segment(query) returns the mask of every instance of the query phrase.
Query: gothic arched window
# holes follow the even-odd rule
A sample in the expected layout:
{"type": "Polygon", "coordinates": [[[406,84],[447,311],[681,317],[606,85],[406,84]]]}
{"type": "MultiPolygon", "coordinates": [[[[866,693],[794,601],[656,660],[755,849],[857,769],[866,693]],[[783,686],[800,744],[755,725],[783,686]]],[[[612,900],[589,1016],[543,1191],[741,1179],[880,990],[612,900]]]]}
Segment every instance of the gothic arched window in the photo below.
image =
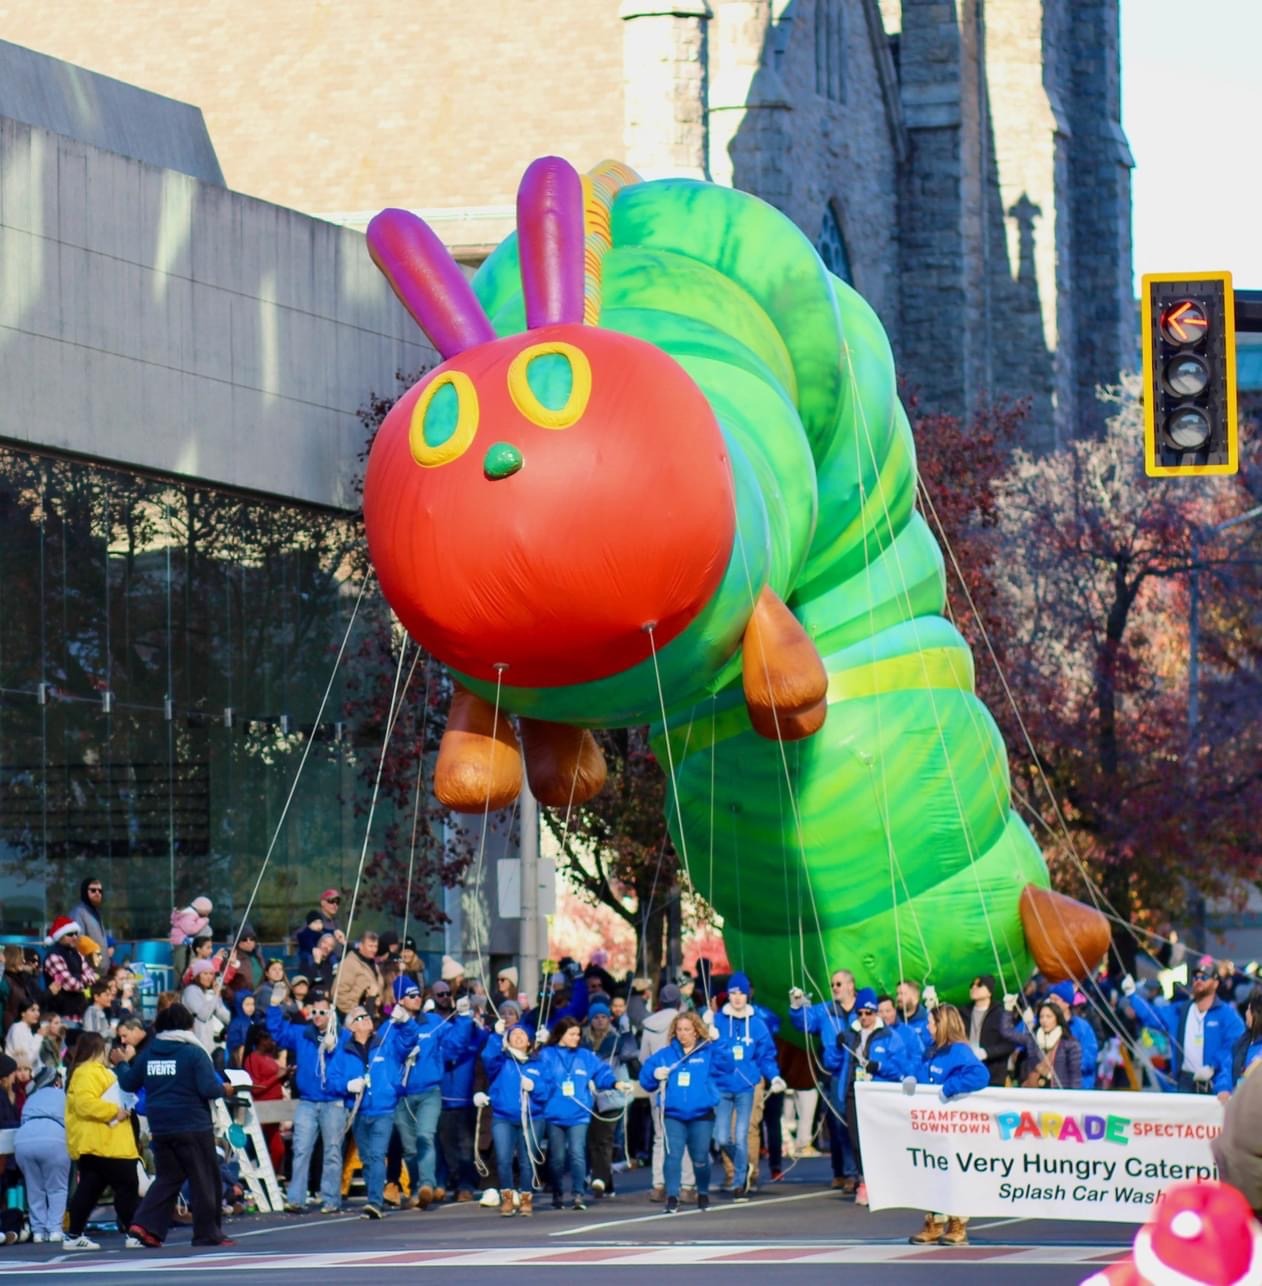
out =
{"type": "Polygon", "coordinates": [[[816,248],[821,258],[830,271],[848,284],[854,285],[849,258],[841,228],[831,203],[825,210],[819,235],[816,244],[816,248]]]}

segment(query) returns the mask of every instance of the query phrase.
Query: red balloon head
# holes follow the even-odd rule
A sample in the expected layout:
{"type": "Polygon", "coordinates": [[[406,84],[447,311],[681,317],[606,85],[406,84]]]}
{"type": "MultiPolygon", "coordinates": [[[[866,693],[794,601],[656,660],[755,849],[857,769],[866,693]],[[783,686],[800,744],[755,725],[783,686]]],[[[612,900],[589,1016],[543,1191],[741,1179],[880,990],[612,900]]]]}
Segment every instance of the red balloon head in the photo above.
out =
{"type": "Polygon", "coordinates": [[[597,327],[563,322],[466,348],[426,376],[392,408],[374,442],[365,479],[364,510],[370,552],[385,594],[407,631],[438,658],[470,677],[494,681],[500,664],[505,684],[520,687],[549,687],[607,678],[649,657],[648,623],[658,650],[686,628],[710,600],[729,564],[735,531],[734,491],[725,441],[706,398],[675,359],[641,340],[597,327]]]}

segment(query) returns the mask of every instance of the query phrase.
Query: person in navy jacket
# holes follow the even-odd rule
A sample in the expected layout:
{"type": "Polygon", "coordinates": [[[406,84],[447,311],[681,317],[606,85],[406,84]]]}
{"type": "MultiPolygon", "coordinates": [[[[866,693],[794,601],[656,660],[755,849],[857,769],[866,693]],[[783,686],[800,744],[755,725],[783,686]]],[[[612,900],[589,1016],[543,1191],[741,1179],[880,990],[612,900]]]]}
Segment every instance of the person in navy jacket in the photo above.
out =
{"type": "Polygon", "coordinates": [[[727,1002],[711,1020],[712,1039],[717,1039],[728,1051],[733,1061],[732,1072],[718,1076],[719,1099],[716,1110],[715,1139],[721,1151],[730,1157],[733,1168],[733,1200],[740,1202],[748,1200],[750,1179],[749,1132],[757,1088],[764,1079],[776,1093],[784,1089],[771,1032],[749,1003],[752,988],[747,974],[738,972],[731,975],[727,984],[727,1002]]]}
{"type": "MultiPolygon", "coordinates": [[[[941,1100],[948,1101],[988,1087],[991,1076],[986,1064],[981,1061],[968,1042],[968,1033],[959,1010],[952,1004],[943,1004],[929,1010],[929,1025],[933,1042],[916,1074],[918,1083],[940,1086],[941,1100]]],[[[967,1216],[927,1213],[923,1229],[910,1237],[911,1244],[919,1245],[935,1244],[954,1245],[967,1244],[967,1216]]]]}
{"type": "Polygon", "coordinates": [[[1073,982],[1061,982],[1050,986],[1048,1000],[1055,1004],[1063,1017],[1066,1030],[1079,1044],[1081,1051],[1081,1063],[1080,1084],[1074,1088],[1091,1089],[1096,1088],[1096,1071],[1098,1060],[1098,1040],[1094,1029],[1086,1018],[1074,1010],[1087,1004],[1084,994],[1078,990],[1073,982]]]}
{"type": "Polygon", "coordinates": [[[347,1026],[335,1056],[336,1075],[345,1082],[348,1105],[353,1115],[353,1131],[363,1168],[368,1198],[360,1213],[365,1219],[383,1218],[386,1154],[394,1124],[394,1113],[401,1093],[404,1066],[419,1037],[419,1029],[403,1006],[396,1006],[380,1031],[374,1033],[372,1017],[363,1005],[355,1005],[348,1014],[347,1026]]]}
{"type": "Polygon", "coordinates": [[[804,992],[794,987],[789,994],[789,1020],[797,1030],[818,1036],[821,1044],[820,1061],[829,1078],[826,1097],[833,1178],[832,1187],[850,1193],[856,1192],[858,1181],[857,1159],[845,1123],[845,1087],[839,1076],[844,1066],[838,1037],[848,1030],[855,1017],[855,982],[853,973],[844,969],[834,970],[830,980],[832,1000],[806,1005],[804,992]]]}
{"type": "Polygon", "coordinates": [[[394,981],[395,1009],[401,1009],[417,1029],[417,1040],[405,1059],[394,1119],[403,1157],[412,1177],[411,1205],[423,1211],[435,1200],[436,1188],[437,1133],[442,1106],[442,1084],[447,1054],[459,1054],[468,1039],[468,1021],[459,1022],[453,1010],[444,1017],[422,1010],[422,993],[418,983],[405,974],[394,981]]]}
{"type": "Polygon", "coordinates": [[[617,1081],[610,1065],[590,1049],[581,1046],[582,1028],[578,1019],[568,1016],[552,1026],[548,1043],[542,1052],[541,1060],[547,1072],[547,1094],[544,1111],[548,1132],[553,1208],[563,1208],[563,1189],[565,1173],[569,1170],[574,1210],[585,1210],[586,1144],[588,1128],[595,1109],[593,1090],[601,1091],[631,1086],[617,1081]]]}
{"type": "Polygon", "coordinates": [[[477,1106],[490,1106],[492,1111],[492,1134],[500,1184],[501,1216],[517,1214],[517,1198],[520,1197],[520,1215],[529,1217],[533,1211],[531,1150],[540,1148],[534,1132],[534,1120],[542,1123],[551,1087],[548,1068],[537,1052],[532,1057],[530,1032],[519,1022],[510,1026],[503,1036],[493,1035],[483,1049],[481,1057],[488,1081],[488,1092],[474,1095],[477,1106]],[[517,1163],[519,1188],[512,1188],[514,1159],[517,1163]]]}
{"type": "Polygon", "coordinates": [[[1235,1008],[1217,997],[1219,983],[1212,959],[1206,955],[1197,963],[1190,976],[1191,998],[1174,1003],[1151,1003],[1137,992],[1132,978],[1128,974],[1122,981],[1122,991],[1137,1018],[1147,1026],[1164,1030],[1171,1040],[1171,1078],[1159,1077],[1163,1089],[1186,1093],[1216,1093],[1224,1103],[1229,1097],[1234,1084],[1232,1074],[1234,1045],[1244,1032],[1244,1024],[1235,1008]]]}
{"type": "Polygon", "coordinates": [[[701,1017],[693,1012],[680,1012],[672,1022],[669,1042],[642,1064],[640,1085],[653,1096],[664,1117],[666,1213],[678,1212],[684,1150],[691,1157],[696,1181],[698,1209],[704,1211],[709,1207],[710,1147],[721,1078],[732,1075],[736,1066],[729,1049],[711,1037],[701,1017]]]}

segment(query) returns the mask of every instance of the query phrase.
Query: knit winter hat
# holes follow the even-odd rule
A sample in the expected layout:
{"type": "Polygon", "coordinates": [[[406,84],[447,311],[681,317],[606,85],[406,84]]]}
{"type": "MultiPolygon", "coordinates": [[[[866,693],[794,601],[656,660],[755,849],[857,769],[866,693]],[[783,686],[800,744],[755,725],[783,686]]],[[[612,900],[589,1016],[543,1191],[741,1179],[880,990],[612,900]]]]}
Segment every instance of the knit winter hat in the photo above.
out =
{"type": "Polygon", "coordinates": [[[877,997],[875,991],[870,988],[862,988],[855,995],[855,1010],[867,1009],[875,1011],[878,1005],[877,997]]]}
{"type": "Polygon", "coordinates": [[[727,990],[730,991],[734,989],[740,991],[747,996],[752,993],[752,986],[749,977],[743,972],[735,972],[729,978],[727,984],[727,990]]]}
{"type": "Polygon", "coordinates": [[[611,1011],[608,1006],[602,1003],[591,1004],[588,1013],[589,1019],[601,1015],[607,1017],[611,1017],[611,1011]]]}
{"type": "Polygon", "coordinates": [[[409,996],[421,996],[421,989],[413,979],[405,975],[395,978],[393,990],[396,1001],[401,1000],[409,996]]]}
{"type": "Polygon", "coordinates": [[[0,1053],[0,1080],[8,1076],[15,1072],[18,1066],[15,1060],[6,1054],[0,1053]]]}
{"type": "Polygon", "coordinates": [[[66,916],[59,916],[52,923],[46,941],[46,945],[53,945],[66,937],[81,934],[83,929],[75,920],[66,916]]]}
{"type": "Polygon", "coordinates": [[[442,959],[441,976],[443,981],[451,982],[463,976],[465,971],[464,966],[449,955],[444,955],[442,959]]]}
{"type": "Polygon", "coordinates": [[[210,960],[200,959],[194,961],[190,967],[190,977],[196,978],[205,973],[211,973],[215,972],[215,964],[210,960]]]}
{"type": "Polygon", "coordinates": [[[678,1006],[681,1000],[681,993],[679,988],[673,984],[668,983],[661,987],[659,993],[659,1005],[663,1008],[668,1008],[678,1006]]]}
{"type": "Polygon", "coordinates": [[[519,978],[518,971],[515,967],[507,967],[500,970],[497,975],[498,979],[508,980],[513,988],[517,987],[519,978]]]}
{"type": "Polygon", "coordinates": [[[211,900],[204,896],[193,899],[190,905],[193,910],[203,917],[209,916],[213,910],[213,904],[211,900]]]}
{"type": "Polygon", "coordinates": [[[1131,1259],[1086,1280],[1082,1286],[1104,1286],[1108,1283],[1140,1280],[1152,1286],[1247,1286],[1262,1279],[1262,1231],[1254,1221],[1245,1197],[1235,1189],[1220,1182],[1178,1184],[1167,1189],[1151,1220],[1137,1233],[1131,1259]]]}

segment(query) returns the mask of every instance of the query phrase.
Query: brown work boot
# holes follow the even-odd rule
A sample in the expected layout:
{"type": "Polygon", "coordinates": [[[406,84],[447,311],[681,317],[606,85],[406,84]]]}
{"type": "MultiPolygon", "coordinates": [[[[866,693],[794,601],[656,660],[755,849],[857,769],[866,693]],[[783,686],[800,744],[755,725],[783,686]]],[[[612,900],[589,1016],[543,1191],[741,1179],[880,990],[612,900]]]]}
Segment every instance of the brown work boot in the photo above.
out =
{"type": "Polygon", "coordinates": [[[462,1189],[457,1192],[456,1199],[457,1203],[468,1203],[474,1201],[474,1194],[468,1190],[462,1189]]]}
{"type": "Polygon", "coordinates": [[[910,1244],[919,1245],[940,1244],[947,1225],[933,1214],[929,1213],[925,1215],[924,1225],[921,1231],[909,1238],[910,1244]]]}
{"type": "Polygon", "coordinates": [[[513,1190],[502,1190],[500,1194],[501,1198],[500,1217],[510,1217],[514,1216],[516,1212],[514,1202],[516,1194],[513,1190]]]}
{"type": "Polygon", "coordinates": [[[968,1245],[967,1218],[953,1217],[948,1217],[945,1230],[941,1238],[941,1245],[968,1245]]]}
{"type": "Polygon", "coordinates": [[[649,1190],[648,1197],[649,1201],[655,1203],[661,1203],[665,1201],[665,1188],[662,1186],[654,1186],[649,1190]]]}
{"type": "Polygon", "coordinates": [[[435,1191],[433,1187],[427,1184],[419,1186],[416,1192],[412,1203],[416,1208],[423,1211],[427,1209],[431,1203],[435,1200],[435,1191]]]}
{"type": "Polygon", "coordinates": [[[533,1192],[524,1190],[520,1194],[520,1214],[527,1217],[533,1215],[533,1192]]]}
{"type": "Polygon", "coordinates": [[[446,1189],[441,1186],[437,1186],[434,1190],[433,1195],[433,1204],[440,1204],[444,1202],[447,1196],[446,1189]]]}

